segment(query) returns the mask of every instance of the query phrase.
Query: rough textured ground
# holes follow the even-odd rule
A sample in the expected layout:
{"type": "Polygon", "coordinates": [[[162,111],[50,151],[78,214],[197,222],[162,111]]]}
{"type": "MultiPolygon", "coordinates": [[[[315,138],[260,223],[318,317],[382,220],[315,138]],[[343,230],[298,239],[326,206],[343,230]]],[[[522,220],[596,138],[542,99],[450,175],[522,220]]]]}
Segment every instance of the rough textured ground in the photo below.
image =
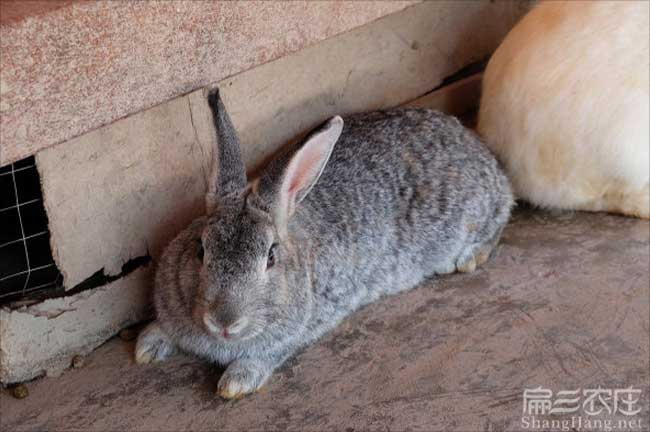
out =
{"type": "MultiPolygon", "coordinates": [[[[84,368],[69,371],[59,378],[46,378],[29,383],[30,396],[20,401],[2,392],[0,430],[13,430],[297,430],[522,430],[522,390],[540,386],[554,390],[635,388],[642,390],[641,400],[634,406],[643,410],[631,418],[641,422],[643,431],[649,426],[650,226],[649,222],[601,214],[567,213],[557,215],[523,209],[516,213],[494,258],[474,274],[458,274],[427,282],[416,290],[378,302],[357,313],[316,345],[304,351],[281,370],[260,393],[236,402],[224,402],[214,395],[220,371],[182,355],[165,364],[137,367],[132,360],[133,343],[114,339],[92,354],[84,368]]],[[[584,418],[616,421],[626,416],[603,414],[592,417],[580,412],[584,418]]]]}

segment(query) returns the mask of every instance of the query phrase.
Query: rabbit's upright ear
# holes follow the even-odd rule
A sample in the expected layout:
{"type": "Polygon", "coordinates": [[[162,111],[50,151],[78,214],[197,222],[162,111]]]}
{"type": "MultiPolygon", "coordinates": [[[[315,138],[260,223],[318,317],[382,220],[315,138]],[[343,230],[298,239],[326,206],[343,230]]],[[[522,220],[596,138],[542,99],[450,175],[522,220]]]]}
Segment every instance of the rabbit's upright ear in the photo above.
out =
{"type": "Polygon", "coordinates": [[[294,212],[296,205],[300,203],[315,184],[322,173],[331,154],[335,144],[340,136],[343,128],[343,119],[339,116],[334,116],[309,135],[302,145],[292,152],[274,161],[262,177],[258,186],[260,195],[270,206],[276,219],[281,223],[285,223],[294,212]]]}
{"type": "Polygon", "coordinates": [[[239,139],[226,109],[221,99],[218,87],[209,93],[208,102],[212,112],[217,138],[212,165],[212,172],[206,197],[206,205],[209,214],[219,205],[219,202],[237,195],[246,187],[246,173],[240,150],[239,139]]]}

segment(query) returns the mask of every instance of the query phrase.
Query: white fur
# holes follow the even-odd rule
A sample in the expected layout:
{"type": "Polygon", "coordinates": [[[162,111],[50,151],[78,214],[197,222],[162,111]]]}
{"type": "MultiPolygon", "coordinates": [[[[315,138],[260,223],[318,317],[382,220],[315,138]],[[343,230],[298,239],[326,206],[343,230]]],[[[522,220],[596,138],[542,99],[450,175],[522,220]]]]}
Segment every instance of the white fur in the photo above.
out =
{"type": "Polygon", "coordinates": [[[650,3],[625,1],[561,2],[552,1],[539,4],[511,31],[490,60],[484,78],[478,130],[506,167],[518,196],[540,206],[570,209],[616,212],[646,218],[650,218],[650,152],[649,31],[650,3]]]}

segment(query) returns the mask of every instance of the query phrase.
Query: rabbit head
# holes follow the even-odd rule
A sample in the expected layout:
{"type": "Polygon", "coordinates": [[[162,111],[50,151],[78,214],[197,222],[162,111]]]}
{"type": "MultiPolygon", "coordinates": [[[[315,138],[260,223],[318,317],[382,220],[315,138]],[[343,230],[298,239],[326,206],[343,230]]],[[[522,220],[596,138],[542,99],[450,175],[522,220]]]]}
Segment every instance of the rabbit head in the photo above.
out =
{"type": "Polygon", "coordinates": [[[297,206],[317,181],[343,128],[343,120],[335,116],[314,132],[300,145],[274,160],[260,178],[248,184],[236,133],[217,90],[211,93],[208,98],[216,128],[218,145],[213,163],[212,177],[206,200],[208,213],[200,237],[195,240],[196,261],[200,267],[198,289],[191,315],[196,324],[212,336],[223,340],[240,341],[253,337],[274,326],[290,326],[308,319],[305,315],[310,298],[308,275],[290,231],[289,224],[297,206]]]}

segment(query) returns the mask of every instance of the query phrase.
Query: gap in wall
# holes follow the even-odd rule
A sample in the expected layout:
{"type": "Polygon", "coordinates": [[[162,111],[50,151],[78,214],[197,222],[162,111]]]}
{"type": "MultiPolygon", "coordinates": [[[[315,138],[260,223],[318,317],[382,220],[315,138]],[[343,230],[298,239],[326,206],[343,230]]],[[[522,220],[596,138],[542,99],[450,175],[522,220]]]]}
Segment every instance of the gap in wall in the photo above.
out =
{"type": "Polygon", "coordinates": [[[19,300],[24,300],[62,295],[64,292],[62,276],[54,261],[51,250],[47,216],[44,207],[39,174],[36,168],[35,160],[33,156],[0,168],[0,232],[0,305],[19,300]]]}

